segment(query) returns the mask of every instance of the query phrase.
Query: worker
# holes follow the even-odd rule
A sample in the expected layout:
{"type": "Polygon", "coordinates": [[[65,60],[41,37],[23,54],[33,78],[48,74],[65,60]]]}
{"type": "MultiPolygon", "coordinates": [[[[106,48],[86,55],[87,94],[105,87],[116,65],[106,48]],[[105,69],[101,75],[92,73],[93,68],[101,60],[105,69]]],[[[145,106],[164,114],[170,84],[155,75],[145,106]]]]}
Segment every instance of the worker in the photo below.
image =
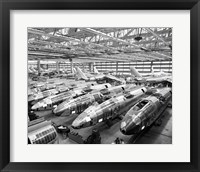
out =
{"type": "Polygon", "coordinates": [[[87,140],[87,144],[100,144],[101,143],[101,139],[100,134],[98,130],[93,130],[91,135],[89,136],[87,140]]]}

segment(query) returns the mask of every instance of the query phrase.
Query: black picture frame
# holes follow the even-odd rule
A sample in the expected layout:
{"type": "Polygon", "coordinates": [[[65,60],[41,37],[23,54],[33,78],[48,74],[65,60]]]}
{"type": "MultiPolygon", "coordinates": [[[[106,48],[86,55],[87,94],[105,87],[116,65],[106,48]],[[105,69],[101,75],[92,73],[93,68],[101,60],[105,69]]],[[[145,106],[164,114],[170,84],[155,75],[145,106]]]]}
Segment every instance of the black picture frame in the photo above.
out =
{"type": "Polygon", "coordinates": [[[199,53],[200,48],[199,44],[200,36],[200,4],[198,0],[122,0],[98,0],[94,1],[90,0],[60,0],[56,1],[48,0],[0,0],[0,44],[0,63],[1,67],[0,78],[0,111],[1,109],[0,118],[0,153],[1,151],[0,160],[0,169],[3,171],[55,171],[111,171],[153,171],[157,170],[162,171],[180,171],[184,170],[188,172],[191,171],[195,172],[200,171],[200,119],[199,114],[200,110],[199,105],[199,94],[198,90],[200,83],[198,66],[200,66],[199,53]],[[76,10],[80,9],[93,10],[117,10],[115,9],[122,10],[190,10],[190,19],[191,21],[190,26],[191,32],[190,34],[191,44],[190,48],[191,52],[191,71],[190,78],[191,76],[190,87],[191,101],[190,106],[191,110],[190,114],[191,122],[190,132],[191,136],[190,142],[191,162],[189,163],[121,163],[110,163],[112,162],[104,163],[76,163],[78,162],[70,163],[38,163],[10,162],[10,61],[10,10],[51,10],[76,10]]]}

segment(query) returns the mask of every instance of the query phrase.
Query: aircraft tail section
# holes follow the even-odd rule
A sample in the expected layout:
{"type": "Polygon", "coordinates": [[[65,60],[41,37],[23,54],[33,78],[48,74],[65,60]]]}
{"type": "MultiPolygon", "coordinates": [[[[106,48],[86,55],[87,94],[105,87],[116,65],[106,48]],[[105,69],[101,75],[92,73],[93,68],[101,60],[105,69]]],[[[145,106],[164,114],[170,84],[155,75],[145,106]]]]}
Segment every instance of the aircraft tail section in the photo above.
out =
{"type": "Polygon", "coordinates": [[[135,77],[137,77],[141,78],[142,77],[136,69],[135,67],[130,67],[131,74],[135,77]]]}
{"type": "Polygon", "coordinates": [[[75,68],[72,68],[72,73],[74,74],[78,73],[77,72],[75,68]]]}
{"type": "Polygon", "coordinates": [[[78,78],[81,78],[85,80],[88,80],[88,78],[82,71],[79,67],[76,67],[77,74],[78,78]]]}
{"type": "Polygon", "coordinates": [[[155,71],[154,67],[152,65],[151,70],[152,75],[155,71]]]}
{"type": "Polygon", "coordinates": [[[99,72],[96,67],[95,65],[94,69],[94,73],[100,74],[99,73],[99,72]]]}

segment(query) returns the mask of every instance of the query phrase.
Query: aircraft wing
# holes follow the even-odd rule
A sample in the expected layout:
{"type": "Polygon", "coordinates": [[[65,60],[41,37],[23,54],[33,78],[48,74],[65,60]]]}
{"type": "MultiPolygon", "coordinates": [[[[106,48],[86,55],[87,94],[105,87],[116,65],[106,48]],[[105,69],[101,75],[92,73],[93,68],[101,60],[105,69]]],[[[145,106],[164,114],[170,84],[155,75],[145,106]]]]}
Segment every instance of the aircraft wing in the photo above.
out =
{"type": "Polygon", "coordinates": [[[153,83],[160,83],[167,82],[172,83],[172,77],[159,77],[153,78],[154,77],[146,79],[146,82],[153,83]]]}
{"type": "Polygon", "coordinates": [[[105,75],[103,74],[99,74],[93,77],[98,80],[99,79],[104,79],[105,77],[105,75]]]}
{"type": "Polygon", "coordinates": [[[126,81],[123,81],[123,80],[112,75],[105,75],[105,79],[106,78],[122,83],[126,81]]]}
{"type": "Polygon", "coordinates": [[[95,76],[89,73],[85,73],[85,74],[89,79],[89,77],[93,77],[95,76]]]}

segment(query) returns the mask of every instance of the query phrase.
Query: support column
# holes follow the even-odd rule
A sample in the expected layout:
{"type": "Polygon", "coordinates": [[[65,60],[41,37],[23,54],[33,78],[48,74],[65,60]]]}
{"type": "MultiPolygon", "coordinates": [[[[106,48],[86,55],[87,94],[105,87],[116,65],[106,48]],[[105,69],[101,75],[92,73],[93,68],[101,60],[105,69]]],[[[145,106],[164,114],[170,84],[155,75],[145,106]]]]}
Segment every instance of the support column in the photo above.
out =
{"type": "Polygon", "coordinates": [[[59,61],[56,61],[56,70],[59,74],[59,61]]]}
{"type": "Polygon", "coordinates": [[[40,74],[40,60],[38,60],[37,63],[38,74],[40,74]]]}
{"type": "Polygon", "coordinates": [[[116,62],[116,76],[118,73],[118,62],[116,62]]]}
{"type": "Polygon", "coordinates": [[[153,70],[153,61],[151,61],[151,66],[150,71],[152,74],[153,70]]]}
{"type": "Polygon", "coordinates": [[[73,61],[70,57],[69,59],[70,65],[70,70],[72,74],[73,72],[73,61]]]}
{"type": "Polygon", "coordinates": [[[94,61],[93,63],[93,69],[92,67],[93,72],[95,72],[94,69],[95,66],[96,68],[96,65],[94,61]]]}
{"type": "Polygon", "coordinates": [[[89,71],[92,72],[94,71],[93,67],[93,63],[91,62],[87,65],[89,65],[89,71]]]}

